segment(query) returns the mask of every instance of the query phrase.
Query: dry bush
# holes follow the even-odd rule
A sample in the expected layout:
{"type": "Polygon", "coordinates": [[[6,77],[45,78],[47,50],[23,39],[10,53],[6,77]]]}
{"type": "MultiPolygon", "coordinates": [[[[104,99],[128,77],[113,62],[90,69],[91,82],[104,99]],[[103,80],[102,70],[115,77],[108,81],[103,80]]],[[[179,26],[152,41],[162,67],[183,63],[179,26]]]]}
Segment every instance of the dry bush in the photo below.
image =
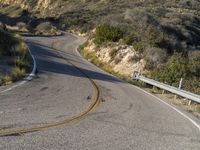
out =
{"type": "Polygon", "coordinates": [[[14,67],[11,71],[11,76],[10,74],[12,81],[17,81],[18,80],[24,75],[25,71],[24,69],[20,69],[19,67],[14,67]]]}
{"type": "Polygon", "coordinates": [[[22,22],[19,22],[15,25],[17,26],[19,30],[27,30],[28,26],[27,27],[26,23],[22,22]]]}
{"type": "Polygon", "coordinates": [[[167,58],[167,54],[166,50],[154,47],[152,47],[147,49],[146,48],[145,54],[145,58],[147,62],[146,68],[150,70],[152,70],[158,68],[164,64],[166,62],[167,58]]]}

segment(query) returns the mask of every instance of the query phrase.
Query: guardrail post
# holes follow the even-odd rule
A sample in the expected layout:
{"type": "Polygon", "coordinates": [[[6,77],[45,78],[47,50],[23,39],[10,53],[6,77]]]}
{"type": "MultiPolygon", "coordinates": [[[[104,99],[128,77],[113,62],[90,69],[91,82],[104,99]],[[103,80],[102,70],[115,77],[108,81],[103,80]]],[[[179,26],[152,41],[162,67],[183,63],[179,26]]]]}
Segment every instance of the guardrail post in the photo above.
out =
{"type": "Polygon", "coordinates": [[[188,106],[190,106],[192,102],[191,99],[188,103],[188,106]]]}
{"type": "MultiPolygon", "coordinates": [[[[181,78],[179,82],[179,87],[177,88],[181,89],[183,80],[183,78],[181,78]]],[[[175,95],[174,97],[175,101],[177,99],[177,95],[175,95]]]]}
{"type": "Polygon", "coordinates": [[[175,101],[177,99],[177,95],[175,95],[174,98],[175,101]]]}
{"type": "Polygon", "coordinates": [[[183,78],[182,77],[179,83],[179,89],[181,89],[182,85],[183,78]]]}
{"type": "Polygon", "coordinates": [[[138,80],[139,79],[140,73],[136,71],[134,71],[133,76],[133,80],[138,80]]]}
{"type": "Polygon", "coordinates": [[[156,87],[154,85],[152,90],[154,91],[152,92],[156,92],[156,87]]]}
{"type": "Polygon", "coordinates": [[[165,94],[165,90],[163,90],[162,93],[163,96],[165,94]]]}

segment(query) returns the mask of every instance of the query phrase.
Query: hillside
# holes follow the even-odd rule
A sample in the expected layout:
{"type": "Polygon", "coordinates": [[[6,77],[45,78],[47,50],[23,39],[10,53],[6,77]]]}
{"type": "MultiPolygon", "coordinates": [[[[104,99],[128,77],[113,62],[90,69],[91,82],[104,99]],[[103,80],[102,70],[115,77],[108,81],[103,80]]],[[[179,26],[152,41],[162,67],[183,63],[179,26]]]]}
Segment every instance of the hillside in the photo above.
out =
{"type": "Polygon", "coordinates": [[[10,34],[7,32],[0,29],[0,86],[3,85],[5,85],[18,80],[26,73],[26,68],[27,70],[29,66],[28,57],[28,53],[26,44],[18,37],[13,36],[15,35],[10,34]]]}
{"type": "Polygon", "coordinates": [[[0,3],[4,6],[1,12],[6,12],[6,14],[13,13],[16,15],[22,15],[19,9],[21,7],[22,9],[27,11],[31,14],[39,17],[46,18],[55,17],[54,19],[58,21],[60,27],[67,28],[80,28],[84,31],[94,28],[97,24],[106,22],[112,25],[117,26],[121,28],[125,34],[133,34],[139,39],[146,39],[149,35],[152,39],[157,37],[152,37],[158,34],[164,40],[162,41],[166,43],[158,43],[160,47],[168,48],[170,54],[174,48],[178,50],[183,49],[195,49],[200,47],[200,29],[199,25],[200,21],[200,7],[199,9],[200,2],[197,0],[188,1],[186,0],[169,0],[165,1],[149,0],[144,1],[138,0],[118,0],[114,1],[110,0],[102,0],[98,1],[94,0],[46,0],[0,0],[0,3]],[[7,6],[10,4],[12,6],[7,6]]]}
{"type": "MultiPolygon", "coordinates": [[[[36,0],[0,0],[1,6],[0,12],[5,20],[10,20],[15,19],[15,21],[28,23],[33,16],[36,16],[40,21],[50,21],[62,30],[78,30],[81,32],[85,32],[89,35],[91,39],[106,39],[100,35],[94,35],[93,29],[104,24],[119,29],[122,34],[116,41],[109,37],[102,42],[98,43],[98,47],[102,47],[111,42],[117,43],[117,42],[130,47],[139,54],[135,61],[145,60],[146,64],[142,69],[150,72],[148,75],[156,79],[176,86],[181,77],[185,78],[184,88],[200,93],[200,44],[200,0],[114,0],[36,0]]],[[[105,29],[99,28],[102,32],[105,29]]]]}

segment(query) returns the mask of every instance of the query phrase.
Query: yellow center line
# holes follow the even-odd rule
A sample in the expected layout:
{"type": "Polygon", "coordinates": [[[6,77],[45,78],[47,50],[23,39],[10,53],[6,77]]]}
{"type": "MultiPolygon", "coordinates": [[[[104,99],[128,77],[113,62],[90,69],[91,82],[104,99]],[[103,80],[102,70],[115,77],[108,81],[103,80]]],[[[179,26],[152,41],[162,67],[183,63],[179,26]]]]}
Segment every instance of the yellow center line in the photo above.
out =
{"type": "MultiPolygon", "coordinates": [[[[51,123],[43,125],[37,126],[38,127],[22,128],[14,128],[4,129],[0,129],[0,136],[12,136],[21,135],[26,133],[35,132],[48,129],[50,128],[54,128],[64,126],[76,121],[77,121],[83,118],[88,114],[94,110],[100,103],[100,91],[98,86],[95,82],[94,80],[93,80],[78,67],[71,62],[65,58],[64,58],[59,54],[57,55],[59,55],[66,61],[72,65],[84,75],[86,76],[93,86],[95,92],[93,93],[92,100],[91,104],[88,105],[86,109],[79,114],[70,118],[64,119],[66,120],[51,123]]],[[[52,43],[52,47],[53,49],[53,45],[52,43]]]]}

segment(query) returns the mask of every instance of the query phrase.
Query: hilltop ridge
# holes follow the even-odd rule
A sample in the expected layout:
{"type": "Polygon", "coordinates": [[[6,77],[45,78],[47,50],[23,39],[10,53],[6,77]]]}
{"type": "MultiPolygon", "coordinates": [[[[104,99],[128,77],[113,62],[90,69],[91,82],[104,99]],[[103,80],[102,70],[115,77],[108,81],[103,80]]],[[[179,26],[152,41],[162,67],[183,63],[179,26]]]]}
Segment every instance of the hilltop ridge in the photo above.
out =
{"type": "MultiPolygon", "coordinates": [[[[22,22],[28,24],[36,18],[37,23],[35,26],[42,22],[50,22],[59,29],[67,31],[77,30],[88,35],[90,42],[92,42],[95,38],[98,44],[96,46],[104,50],[109,49],[113,54],[112,60],[119,63],[122,62],[123,58],[121,58],[120,51],[125,47],[124,49],[129,48],[138,54],[132,61],[136,64],[142,60],[145,64],[142,70],[147,70],[151,73],[148,75],[155,79],[163,82],[167,82],[176,86],[181,78],[185,78],[185,88],[200,93],[200,66],[200,62],[199,58],[200,54],[200,1],[196,0],[113,0],[0,0],[1,7],[0,14],[0,19],[4,18],[9,24],[9,20],[14,20],[15,24],[22,22]],[[100,29],[98,33],[115,33],[119,31],[120,35],[117,39],[107,34],[105,38],[102,34],[95,33],[96,29],[100,29]],[[112,47],[117,47],[115,52],[112,47]]],[[[95,52],[98,56],[99,49],[97,48],[95,52]]]]}

